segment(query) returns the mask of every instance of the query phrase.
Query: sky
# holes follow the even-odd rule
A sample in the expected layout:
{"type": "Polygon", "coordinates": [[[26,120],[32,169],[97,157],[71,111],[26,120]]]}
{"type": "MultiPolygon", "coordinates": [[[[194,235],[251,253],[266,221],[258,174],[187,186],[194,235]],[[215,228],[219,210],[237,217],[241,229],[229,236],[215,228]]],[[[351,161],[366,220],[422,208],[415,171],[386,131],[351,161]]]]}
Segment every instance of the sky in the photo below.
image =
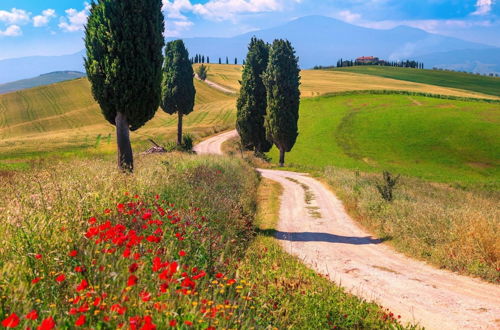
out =
{"type": "MultiPolygon", "coordinates": [[[[163,0],[163,11],[166,19],[165,37],[185,38],[192,37],[229,37],[248,32],[277,26],[297,18],[310,15],[322,15],[332,17],[356,25],[379,29],[388,29],[401,25],[406,25],[419,28],[428,32],[440,34],[500,47],[500,0],[163,0]]],[[[89,3],[81,0],[0,0],[0,59],[42,55],[61,55],[75,53],[83,49],[83,30],[88,15],[89,3]]]]}

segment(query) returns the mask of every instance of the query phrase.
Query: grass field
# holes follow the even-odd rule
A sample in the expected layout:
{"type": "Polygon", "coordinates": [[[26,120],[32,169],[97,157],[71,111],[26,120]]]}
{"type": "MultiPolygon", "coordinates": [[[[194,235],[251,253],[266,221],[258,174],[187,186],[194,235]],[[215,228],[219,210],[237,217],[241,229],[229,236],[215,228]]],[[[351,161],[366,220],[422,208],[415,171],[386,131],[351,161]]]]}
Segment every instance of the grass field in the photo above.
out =
{"type": "Polygon", "coordinates": [[[357,66],[353,67],[339,68],[331,69],[335,72],[355,73],[394,79],[411,82],[461,89],[468,90],[491,95],[500,96],[500,78],[479,76],[470,74],[437,70],[405,69],[391,67],[369,66],[357,66]]]}
{"type": "MultiPolygon", "coordinates": [[[[321,70],[303,70],[301,73],[301,93],[302,97],[309,97],[318,96],[330,93],[357,90],[399,90],[419,92],[466,97],[491,98],[499,98],[494,96],[468,90],[464,87],[456,87],[450,88],[422,83],[405,81],[361,74],[352,72],[321,70]]],[[[241,73],[242,67],[238,65],[227,65],[209,64],[208,79],[234,91],[238,91],[240,86],[238,81],[241,80],[241,73]]]]}
{"type": "MultiPolygon", "coordinates": [[[[418,96],[394,95],[368,95],[348,95],[307,99],[302,101],[299,122],[299,137],[294,148],[286,157],[286,164],[308,166],[319,168],[329,165],[365,171],[376,171],[389,170],[395,172],[441,182],[484,183],[491,183],[500,178],[500,133],[498,126],[500,119],[500,104],[493,103],[447,100],[418,96]]],[[[273,150],[270,154],[275,161],[278,157],[277,151],[273,150]]]]}
{"type": "MultiPolygon", "coordinates": [[[[63,155],[67,153],[69,158],[73,155],[114,153],[115,149],[114,127],[104,120],[97,105],[90,94],[90,87],[86,78],[22,91],[0,96],[0,161],[4,160],[3,167],[16,166],[6,160],[29,158],[51,154],[63,155]]],[[[194,112],[184,118],[185,132],[199,137],[232,127],[235,119],[234,98],[214,90],[202,83],[196,81],[196,107],[194,112]]],[[[148,137],[156,141],[162,143],[174,137],[176,133],[177,117],[168,115],[160,109],[153,120],[137,131],[131,134],[132,144],[140,151],[146,147],[148,137]]]]}

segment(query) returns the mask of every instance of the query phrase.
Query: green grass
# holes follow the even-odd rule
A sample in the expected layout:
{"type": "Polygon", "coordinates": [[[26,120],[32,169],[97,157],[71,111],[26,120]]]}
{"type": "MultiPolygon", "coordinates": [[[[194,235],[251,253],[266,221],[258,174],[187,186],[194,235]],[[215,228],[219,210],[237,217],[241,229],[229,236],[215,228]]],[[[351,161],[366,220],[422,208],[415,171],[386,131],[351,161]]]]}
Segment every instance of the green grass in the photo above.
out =
{"type": "MultiPolygon", "coordinates": [[[[500,154],[500,133],[498,126],[500,119],[500,104],[471,101],[448,100],[421,96],[354,94],[314,98],[302,100],[299,123],[299,137],[292,151],[286,155],[286,163],[290,166],[298,165],[321,168],[329,165],[372,172],[386,170],[435,181],[471,183],[491,183],[500,178],[499,166],[500,154]]],[[[270,154],[274,161],[278,159],[277,150],[273,149],[270,154]]]]}
{"type": "Polygon", "coordinates": [[[453,88],[472,91],[491,95],[500,96],[500,78],[488,77],[462,73],[437,70],[428,70],[404,68],[373,66],[354,66],[356,67],[339,68],[331,69],[334,71],[346,72],[364,74],[381,77],[426,84],[453,88]]]}

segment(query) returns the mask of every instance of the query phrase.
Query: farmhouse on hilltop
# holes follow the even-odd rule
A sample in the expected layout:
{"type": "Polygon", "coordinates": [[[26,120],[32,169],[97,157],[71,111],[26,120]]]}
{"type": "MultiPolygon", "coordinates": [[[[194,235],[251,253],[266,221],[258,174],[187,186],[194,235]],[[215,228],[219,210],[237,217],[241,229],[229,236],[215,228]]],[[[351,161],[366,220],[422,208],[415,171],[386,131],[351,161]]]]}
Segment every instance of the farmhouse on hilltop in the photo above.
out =
{"type": "Polygon", "coordinates": [[[357,63],[364,64],[377,64],[380,62],[378,57],[368,56],[364,56],[362,57],[358,57],[356,60],[357,63]]]}

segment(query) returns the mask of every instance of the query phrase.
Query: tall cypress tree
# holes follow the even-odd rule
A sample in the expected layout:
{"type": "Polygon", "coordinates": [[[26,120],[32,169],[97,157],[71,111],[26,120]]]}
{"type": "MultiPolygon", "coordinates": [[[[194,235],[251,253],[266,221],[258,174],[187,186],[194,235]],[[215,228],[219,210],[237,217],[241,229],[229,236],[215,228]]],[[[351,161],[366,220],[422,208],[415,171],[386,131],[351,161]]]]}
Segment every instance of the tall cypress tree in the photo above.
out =
{"type": "Polygon", "coordinates": [[[264,117],[266,113],[267,102],[266,89],[262,80],[262,73],[266,70],[269,57],[269,45],[263,41],[253,37],[250,42],[246,59],[245,65],[243,69],[240,93],[237,102],[237,116],[236,127],[241,139],[242,144],[246,149],[253,150],[257,152],[265,152],[269,151],[273,144],[266,140],[266,134],[264,126],[264,117]]]}
{"type": "Polygon", "coordinates": [[[164,23],[164,17],[161,10],[162,6],[162,0],[99,0],[92,2],[90,13],[85,30],[85,39],[86,51],[85,66],[88,78],[91,83],[92,94],[100,106],[105,119],[116,127],[118,151],[118,165],[123,170],[133,171],[133,155],[130,142],[129,131],[137,130],[153,117],[160,103],[162,54],[164,23]]]}
{"type": "Polygon", "coordinates": [[[177,144],[182,145],[182,132],[183,116],[187,115],[193,111],[195,100],[195,91],[193,79],[194,75],[193,68],[189,61],[189,55],[182,40],[176,40],[167,43],[165,51],[165,57],[163,73],[162,93],[161,106],[164,111],[169,114],[178,113],[178,125],[177,144]]]}
{"type": "Polygon", "coordinates": [[[229,60],[227,56],[226,57],[226,64],[229,64],[229,60]]]}
{"type": "Polygon", "coordinates": [[[218,63],[221,64],[222,64],[221,58],[219,56],[219,60],[218,63]]]}
{"type": "Polygon", "coordinates": [[[295,51],[289,41],[278,39],[273,42],[270,52],[268,65],[263,75],[263,80],[267,93],[267,107],[264,127],[265,125],[267,139],[275,144],[280,152],[279,166],[284,166],[285,156],[285,152],[290,152],[296,141],[298,134],[298,125],[300,98],[300,70],[298,64],[298,59],[295,55],[295,51]]]}

